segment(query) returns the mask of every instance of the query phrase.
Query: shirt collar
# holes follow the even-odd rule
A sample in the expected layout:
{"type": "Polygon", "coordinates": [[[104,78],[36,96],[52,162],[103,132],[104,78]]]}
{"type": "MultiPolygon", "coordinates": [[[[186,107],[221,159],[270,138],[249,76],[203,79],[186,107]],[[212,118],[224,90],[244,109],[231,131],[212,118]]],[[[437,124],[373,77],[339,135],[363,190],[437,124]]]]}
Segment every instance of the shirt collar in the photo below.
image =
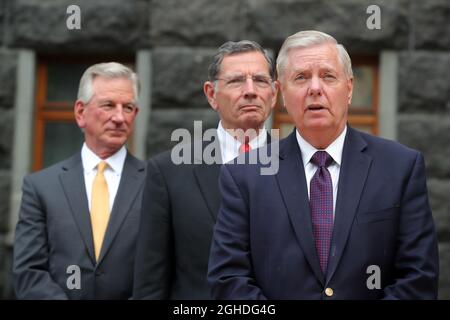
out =
{"type": "Polygon", "coordinates": [[[112,170],[116,175],[121,175],[123,168],[127,152],[125,146],[123,146],[114,154],[108,158],[101,160],[84,142],[81,152],[83,166],[85,173],[89,173],[95,170],[99,162],[104,161],[108,163],[108,168],[112,170]]]}
{"type": "MultiPolygon", "coordinates": [[[[221,121],[219,122],[217,130],[217,134],[219,141],[222,153],[223,162],[225,163],[232,160],[239,155],[239,150],[241,143],[237,140],[223,128],[221,121]],[[227,155],[233,155],[233,157],[225,156],[227,155]],[[231,158],[229,159],[224,159],[224,157],[231,158]]],[[[267,140],[267,132],[265,128],[262,128],[259,132],[258,136],[252,139],[249,143],[251,150],[256,149],[265,145],[267,140]]]]}
{"type": "MultiPolygon", "coordinates": [[[[347,125],[341,133],[325,150],[333,159],[335,163],[340,166],[341,164],[343,148],[346,134],[347,130],[347,125]]],[[[314,147],[305,140],[303,138],[296,129],[296,136],[301,152],[303,163],[305,167],[310,161],[315,152],[320,150],[314,147]]]]}

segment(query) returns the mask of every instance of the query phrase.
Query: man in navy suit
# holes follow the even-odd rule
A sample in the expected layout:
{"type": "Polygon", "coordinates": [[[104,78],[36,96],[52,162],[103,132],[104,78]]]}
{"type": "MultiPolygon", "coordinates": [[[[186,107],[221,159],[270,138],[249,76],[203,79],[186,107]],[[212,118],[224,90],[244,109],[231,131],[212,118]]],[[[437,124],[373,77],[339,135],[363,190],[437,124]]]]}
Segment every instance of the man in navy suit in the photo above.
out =
{"type": "Polygon", "coordinates": [[[271,147],[272,161],[279,161],[279,171],[272,175],[261,175],[261,165],[227,164],[221,168],[220,183],[222,202],[215,227],[209,263],[208,278],[215,299],[435,299],[437,295],[438,271],[438,253],[435,229],[427,194],[424,159],[420,153],[399,144],[360,132],[347,126],[348,110],[352,98],[353,80],[350,58],[342,45],[329,35],[315,31],[303,31],[288,37],[278,54],[277,67],[280,88],[285,105],[297,129],[279,144],[279,149],[271,147]]]}

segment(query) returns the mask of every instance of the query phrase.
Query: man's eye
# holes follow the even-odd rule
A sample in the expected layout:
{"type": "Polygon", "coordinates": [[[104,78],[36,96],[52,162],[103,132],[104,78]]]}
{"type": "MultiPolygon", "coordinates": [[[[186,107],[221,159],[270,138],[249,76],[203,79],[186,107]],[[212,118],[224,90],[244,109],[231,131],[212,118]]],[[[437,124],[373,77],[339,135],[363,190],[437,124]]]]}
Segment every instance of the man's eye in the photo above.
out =
{"type": "Polygon", "coordinates": [[[135,107],[134,105],[125,105],[125,108],[124,106],[125,111],[130,113],[134,111],[135,107]]]}
{"type": "Polygon", "coordinates": [[[296,80],[304,80],[307,78],[302,74],[300,74],[296,76],[295,79],[296,80]]]}
{"type": "Polygon", "coordinates": [[[231,84],[238,84],[244,82],[243,78],[241,77],[234,77],[236,78],[232,78],[228,80],[228,83],[231,84]]]}
{"type": "Polygon", "coordinates": [[[336,77],[332,74],[325,74],[324,77],[326,79],[335,79],[336,77]]]}
{"type": "Polygon", "coordinates": [[[255,78],[254,76],[254,81],[258,83],[264,84],[268,84],[270,83],[270,79],[266,77],[262,76],[256,76],[255,78]]]}

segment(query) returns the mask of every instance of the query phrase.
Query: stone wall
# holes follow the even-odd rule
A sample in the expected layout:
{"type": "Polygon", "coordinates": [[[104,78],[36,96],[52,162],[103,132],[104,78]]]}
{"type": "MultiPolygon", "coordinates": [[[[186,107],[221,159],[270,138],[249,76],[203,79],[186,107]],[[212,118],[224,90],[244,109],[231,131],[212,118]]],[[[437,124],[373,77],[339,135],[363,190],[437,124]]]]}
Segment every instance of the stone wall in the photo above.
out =
{"type": "Polygon", "coordinates": [[[398,141],[424,152],[426,161],[430,199],[437,226],[440,244],[441,262],[440,297],[450,299],[450,160],[449,136],[450,122],[450,31],[448,24],[450,17],[450,2],[446,0],[415,1],[411,0],[218,0],[135,0],[131,1],[111,0],[0,0],[0,133],[0,249],[0,291],[5,281],[9,254],[2,241],[8,226],[12,134],[13,130],[16,59],[16,48],[29,48],[39,53],[49,53],[65,55],[132,55],[139,49],[152,49],[152,109],[149,124],[147,144],[148,157],[171,146],[170,133],[175,128],[183,127],[192,128],[193,120],[203,120],[204,129],[217,126],[217,116],[209,107],[202,91],[202,85],[207,76],[207,68],[212,54],[219,45],[228,40],[251,39],[259,42],[276,55],[285,38],[299,30],[316,29],[330,33],[346,46],[351,54],[378,54],[383,50],[393,50],[399,52],[398,141]],[[65,27],[66,9],[71,3],[81,7],[81,30],[69,30],[65,27]],[[367,7],[373,3],[381,7],[382,30],[366,29],[367,7]]]}
{"type": "Polygon", "coordinates": [[[398,128],[399,136],[399,141],[413,148],[420,150],[424,155],[426,162],[430,200],[437,227],[440,246],[440,297],[444,299],[450,299],[450,203],[449,199],[450,191],[450,150],[450,134],[450,79],[450,53],[447,47],[447,51],[435,50],[415,50],[401,53],[399,61],[399,108],[400,112],[398,128]]]}
{"type": "Polygon", "coordinates": [[[98,1],[80,0],[2,0],[9,2],[10,25],[8,26],[9,34],[9,46],[16,47],[36,48],[41,53],[90,54],[132,53],[139,48],[148,47],[150,43],[149,30],[150,2],[146,0],[123,1],[119,0],[102,0],[98,1]],[[70,30],[66,27],[67,9],[69,5],[79,5],[81,13],[81,30],[70,30]]]}
{"type": "MultiPolygon", "coordinates": [[[[6,48],[0,47],[0,139],[0,297],[6,289],[5,285],[8,275],[10,256],[10,251],[5,242],[5,237],[8,231],[9,223],[10,189],[11,181],[11,174],[10,170],[11,166],[13,126],[14,122],[14,106],[16,58],[14,51],[6,48]]],[[[1,22],[2,13],[0,14],[0,26],[1,22]]]]}

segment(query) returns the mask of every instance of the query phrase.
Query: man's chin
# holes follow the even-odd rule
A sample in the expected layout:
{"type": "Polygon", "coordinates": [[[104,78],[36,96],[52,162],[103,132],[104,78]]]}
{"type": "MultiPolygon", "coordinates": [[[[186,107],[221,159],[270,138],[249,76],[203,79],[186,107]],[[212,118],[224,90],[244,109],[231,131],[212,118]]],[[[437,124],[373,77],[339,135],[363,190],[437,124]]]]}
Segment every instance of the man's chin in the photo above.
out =
{"type": "Polygon", "coordinates": [[[109,148],[118,150],[119,149],[126,143],[126,138],[120,137],[110,137],[108,140],[107,144],[109,148]]]}
{"type": "Polygon", "coordinates": [[[246,119],[246,121],[242,122],[241,125],[241,129],[258,129],[262,127],[265,121],[260,118],[255,118],[253,119],[246,119]]]}
{"type": "Polygon", "coordinates": [[[305,128],[314,129],[326,129],[332,127],[333,125],[329,118],[325,117],[318,117],[316,118],[308,119],[308,121],[303,121],[303,125],[305,128]]]}

